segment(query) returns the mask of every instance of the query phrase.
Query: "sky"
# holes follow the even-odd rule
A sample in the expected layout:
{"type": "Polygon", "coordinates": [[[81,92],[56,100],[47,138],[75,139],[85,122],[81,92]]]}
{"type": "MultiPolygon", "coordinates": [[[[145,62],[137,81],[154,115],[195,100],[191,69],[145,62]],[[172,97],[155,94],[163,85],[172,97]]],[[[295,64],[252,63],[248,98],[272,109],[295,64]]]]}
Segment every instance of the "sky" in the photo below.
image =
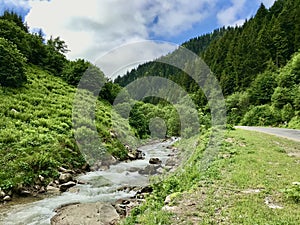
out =
{"type": "MultiPolygon", "coordinates": [[[[190,39],[212,31],[219,27],[241,25],[248,18],[254,15],[262,2],[268,8],[274,4],[274,0],[167,0],[0,0],[0,14],[5,10],[13,10],[22,16],[32,31],[41,28],[45,34],[46,40],[51,36],[56,37],[58,36],[65,41],[70,51],[67,55],[69,59],[74,60],[78,58],[83,58],[93,62],[103,58],[105,62],[112,57],[111,52],[116,52],[120,46],[131,45],[130,52],[124,55],[117,57],[128,57],[127,63],[132,65],[134,60],[139,61],[135,54],[147,54],[147,57],[141,57],[147,60],[156,58],[173,50],[178,45],[190,39]],[[151,46],[151,50],[143,52],[132,45],[132,43],[142,42],[146,40],[155,43],[155,47],[147,42],[146,46],[151,46]],[[111,56],[105,58],[107,54],[111,56]],[[130,59],[134,54],[134,59],[130,59]]],[[[122,67],[127,67],[123,63],[122,67]]]]}

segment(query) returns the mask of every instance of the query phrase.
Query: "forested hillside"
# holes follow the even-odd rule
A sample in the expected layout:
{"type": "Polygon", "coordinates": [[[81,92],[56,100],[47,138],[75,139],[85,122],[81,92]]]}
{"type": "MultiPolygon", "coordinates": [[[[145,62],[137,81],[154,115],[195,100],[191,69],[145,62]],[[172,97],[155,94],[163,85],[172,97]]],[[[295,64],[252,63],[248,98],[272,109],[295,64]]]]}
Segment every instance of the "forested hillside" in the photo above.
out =
{"type": "MultiPolygon", "coordinates": [[[[227,99],[228,122],[235,124],[241,123],[245,125],[268,125],[296,127],[300,127],[299,116],[299,94],[300,64],[298,51],[300,47],[300,0],[277,0],[269,10],[262,3],[255,16],[239,27],[224,27],[207,34],[192,39],[182,45],[200,56],[210,68],[219,81],[224,95],[227,99]]],[[[116,79],[115,83],[125,86],[137,78],[147,76],[160,76],[165,77],[179,84],[187,90],[196,104],[201,108],[207,109],[205,96],[196,83],[186,74],[176,68],[154,61],[142,65],[123,76],[116,79]]]]}

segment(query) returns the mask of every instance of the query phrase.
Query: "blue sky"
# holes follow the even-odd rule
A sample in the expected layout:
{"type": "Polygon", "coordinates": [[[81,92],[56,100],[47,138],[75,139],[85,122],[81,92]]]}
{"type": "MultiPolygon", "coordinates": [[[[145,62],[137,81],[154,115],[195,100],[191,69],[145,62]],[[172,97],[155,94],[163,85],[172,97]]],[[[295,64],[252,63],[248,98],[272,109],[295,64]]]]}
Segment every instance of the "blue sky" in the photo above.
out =
{"type": "Polygon", "coordinates": [[[221,26],[236,25],[242,24],[245,19],[253,16],[261,3],[262,2],[269,8],[276,0],[195,0],[191,1],[185,0],[0,0],[0,13],[7,9],[15,11],[22,15],[24,19],[31,28],[42,28],[48,39],[51,35],[55,36],[60,36],[67,44],[71,51],[67,54],[69,59],[84,58],[94,62],[100,56],[113,49],[125,44],[143,40],[154,40],[170,42],[170,46],[164,45],[163,51],[162,49],[152,52],[154,58],[171,50],[172,43],[176,44],[180,44],[192,38],[211,31],[221,26]]]}

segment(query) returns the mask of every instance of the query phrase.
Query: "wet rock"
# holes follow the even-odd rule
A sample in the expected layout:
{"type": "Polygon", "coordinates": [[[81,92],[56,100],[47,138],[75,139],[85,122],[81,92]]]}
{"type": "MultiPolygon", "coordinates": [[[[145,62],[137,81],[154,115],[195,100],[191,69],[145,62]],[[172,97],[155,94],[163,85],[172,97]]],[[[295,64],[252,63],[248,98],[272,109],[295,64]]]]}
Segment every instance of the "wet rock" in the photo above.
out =
{"type": "Polygon", "coordinates": [[[9,196],[6,196],[2,199],[5,201],[11,201],[13,199],[9,196]]]}
{"type": "Polygon", "coordinates": [[[58,170],[60,172],[68,174],[68,173],[71,174],[75,174],[75,171],[67,169],[63,167],[59,167],[58,170]]]}
{"type": "Polygon", "coordinates": [[[152,193],[153,189],[151,186],[146,186],[142,188],[142,189],[137,192],[137,194],[152,193]]]}
{"type": "Polygon", "coordinates": [[[46,192],[46,190],[44,186],[41,186],[39,190],[38,189],[38,193],[42,193],[41,194],[46,192]]]}
{"type": "Polygon", "coordinates": [[[130,151],[129,151],[127,155],[130,160],[144,159],[144,155],[143,152],[137,149],[138,150],[130,151]]]}
{"type": "Polygon", "coordinates": [[[137,187],[135,186],[123,186],[119,188],[118,187],[117,191],[122,191],[128,193],[131,191],[136,190],[137,190],[137,187]]]}
{"type": "Polygon", "coordinates": [[[59,183],[61,184],[66,183],[73,180],[73,178],[72,174],[68,173],[61,173],[59,179],[59,183]]]}
{"type": "Polygon", "coordinates": [[[6,195],[6,193],[4,191],[0,190],[0,198],[4,198],[6,195]]]}
{"type": "Polygon", "coordinates": [[[160,166],[152,165],[148,165],[143,169],[138,171],[139,174],[150,175],[152,175],[157,174],[157,170],[159,167],[160,166]]]}
{"type": "Polygon", "coordinates": [[[139,168],[135,167],[132,167],[128,169],[128,172],[133,172],[131,173],[139,171],[139,168]]]}
{"type": "Polygon", "coordinates": [[[54,186],[48,185],[46,188],[47,192],[50,193],[59,193],[59,188],[54,186]]]}
{"type": "Polygon", "coordinates": [[[79,184],[83,185],[88,184],[88,182],[80,180],[79,181],[78,179],[77,184],[79,184]]]}
{"type": "Polygon", "coordinates": [[[158,158],[150,158],[149,163],[152,164],[160,164],[163,162],[158,158]]]}
{"type": "Polygon", "coordinates": [[[113,205],[115,208],[117,212],[121,217],[125,217],[129,215],[131,210],[141,204],[145,200],[135,199],[118,199],[113,205]]]}
{"type": "Polygon", "coordinates": [[[23,197],[27,197],[32,196],[32,193],[28,190],[19,190],[19,195],[23,197]]]}
{"type": "Polygon", "coordinates": [[[90,172],[91,169],[89,164],[85,163],[81,168],[83,171],[90,172]]]}
{"type": "Polygon", "coordinates": [[[43,182],[45,179],[42,175],[40,175],[38,176],[39,180],[39,181],[43,182]]]}
{"type": "Polygon", "coordinates": [[[76,185],[76,183],[72,181],[69,181],[69,182],[62,184],[59,188],[60,191],[63,192],[67,191],[68,189],[76,185]]]}
{"type": "Polygon", "coordinates": [[[112,156],[107,156],[105,157],[100,161],[95,162],[91,168],[90,169],[91,171],[95,171],[102,170],[102,171],[107,170],[109,169],[111,165],[114,165],[118,163],[118,160],[112,156]]]}
{"type": "Polygon", "coordinates": [[[101,166],[107,166],[114,165],[119,162],[118,161],[118,160],[112,156],[108,156],[106,157],[102,160],[101,161],[101,166]]]}
{"type": "Polygon", "coordinates": [[[70,225],[68,224],[77,225],[81,224],[90,225],[94,225],[96,224],[101,225],[105,225],[114,224],[119,221],[120,217],[115,208],[111,204],[96,202],[98,203],[88,203],[68,205],[57,210],[58,214],[54,216],[51,220],[51,225],[70,225]]]}

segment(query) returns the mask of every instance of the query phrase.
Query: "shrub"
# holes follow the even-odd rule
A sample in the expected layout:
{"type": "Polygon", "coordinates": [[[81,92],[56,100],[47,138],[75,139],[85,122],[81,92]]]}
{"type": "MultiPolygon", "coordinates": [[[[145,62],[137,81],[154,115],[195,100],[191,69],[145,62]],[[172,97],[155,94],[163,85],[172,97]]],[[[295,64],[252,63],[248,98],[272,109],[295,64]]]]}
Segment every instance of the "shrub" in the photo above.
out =
{"type": "Polygon", "coordinates": [[[23,85],[27,80],[27,78],[25,74],[25,64],[26,60],[24,56],[22,55],[14,44],[3,38],[0,38],[0,84],[4,86],[15,87],[19,87],[23,85]]]}
{"type": "Polygon", "coordinates": [[[275,108],[268,105],[260,105],[262,106],[257,106],[253,107],[246,113],[241,122],[243,126],[244,125],[252,126],[255,125],[265,126],[272,125],[276,125],[281,122],[281,115],[279,111],[275,108]]]}

